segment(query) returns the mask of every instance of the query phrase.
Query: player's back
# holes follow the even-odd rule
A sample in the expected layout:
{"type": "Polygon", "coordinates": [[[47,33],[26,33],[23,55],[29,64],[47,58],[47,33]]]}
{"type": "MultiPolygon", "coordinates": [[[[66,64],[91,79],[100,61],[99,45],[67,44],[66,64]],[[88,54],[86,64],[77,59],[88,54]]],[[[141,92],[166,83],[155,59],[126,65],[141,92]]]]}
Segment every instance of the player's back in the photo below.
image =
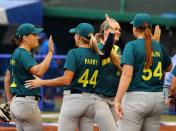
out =
{"type": "Polygon", "coordinates": [[[74,77],[70,86],[68,87],[70,88],[74,88],[78,90],[80,90],[86,92],[92,92],[92,91],[96,84],[96,81],[98,74],[100,66],[100,59],[98,54],[97,54],[89,48],[78,48],[70,50],[67,56],[66,61],[64,67],[66,69],[70,70],[74,72],[74,77]]]}
{"type": "Polygon", "coordinates": [[[133,67],[134,68],[133,77],[129,88],[128,91],[138,91],[155,92],[162,91],[162,87],[163,79],[162,80],[163,75],[163,71],[166,67],[166,66],[169,61],[168,59],[164,59],[167,54],[165,52],[160,43],[155,42],[157,41],[152,41],[152,53],[153,61],[151,66],[149,69],[145,69],[146,56],[145,45],[145,40],[143,39],[138,39],[127,43],[124,52],[129,52],[124,54],[122,60],[122,64],[124,64],[126,63],[125,59],[125,55],[127,54],[129,55],[130,53],[130,58],[131,58],[129,63],[127,62],[128,65],[130,63],[133,67]],[[131,52],[128,51],[129,47],[131,51],[131,52]]]}

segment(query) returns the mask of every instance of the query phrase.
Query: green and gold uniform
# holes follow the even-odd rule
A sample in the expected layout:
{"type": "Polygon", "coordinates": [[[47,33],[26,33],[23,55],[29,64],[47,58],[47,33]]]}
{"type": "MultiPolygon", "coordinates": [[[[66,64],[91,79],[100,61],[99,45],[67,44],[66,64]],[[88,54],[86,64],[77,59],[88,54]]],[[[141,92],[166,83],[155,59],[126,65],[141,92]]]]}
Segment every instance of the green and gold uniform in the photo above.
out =
{"type": "Polygon", "coordinates": [[[32,54],[23,48],[17,48],[14,52],[11,59],[10,60],[10,64],[9,69],[11,73],[10,88],[12,94],[15,95],[19,95],[32,96],[39,95],[39,89],[33,89],[25,88],[25,81],[28,80],[34,79],[33,74],[30,73],[29,70],[32,67],[37,64],[32,54]]]}
{"type": "MultiPolygon", "coordinates": [[[[98,79],[97,83],[98,83],[96,86],[95,91],[97,94],[101,94],[108,97],[115,97],[117,90],[118,85],[120,77],[120,73],[116,66],[112,63],[109,57],[105,59],[102,59],[102,64],[101,62],[102,66],[99,71],[100,72],[97,81],[98,79]]],[[[117,54],[121,56],[121,49],[116,45],[114,45],[113,50],[114,50],[118,53],[117,54]]],[[[98,44],[99,49],[102,49],[103,48],[103,44],[101,43],[98,44]]]]}
{"type": "Polygon", "coordinates": [[[153,61],[151,67],[147,69],[145,69],[146,54],[145,47],[145,40],[143,39],[138,39],[127,43],[123,52],[122,59],[122,65],[129,65],[133,67],[133,74],[132,79],[127,91],[124,96],[122,101],[123,119],[119,122],[118,129],[120,131],[124,131],[129,130],[134,131],[138,131],[142,130],[149,131],[159,130],[160,126],[160,115],[164,108],[164,96],[162,91],[163,89],[163,76],[164,70],[168,68],[171,64],[170,56],[166,53],[161,44],[156,42],[157,41],[152,41],[152,50],[153,61]]]}
{"type": "Polygon", "coordinates": [[[85,130],[85,131],[93,129],[93,125],[94,121],[97,123],[102,130],[106,130],[113,131],[117,129],[117,128],[110,110],[106,102],[102,101],[98,101],[95,97],[94,91],[97,84],[99,72],[99,70],[101,67],[101,63],[100,56],[89,48],[83,48],[79,48],[70,50],[67,57],[65,62],[64,69],[67,70],[74,72],[74,76],[72,80],[71,85],[65,89],[64,94],[63,103],[61,109],[59,121],[59,130],[68,131],[70,131],[76,128],[76,126],[80,127],[80,130],[85,130]],[[68,122],[69,126],[65,126],[68,122]],[[85,123],[87,124],[82,124],[85,123]]]}
{"type": "Polygon", "coordinates": [[[122,58],[122,62],[120,62],[124,65],[125,64],[133,66],[134,69],[133,74],[132,80],[128,89],[128,92],[135,91],[154,92],[161,92],[163,89],[163,72],[171,63],[170,57],[169,56],[165,51],[162,46],[162,45],[154,41],[152,41],[152,45],[153,53],[152,51],[153,61],[152,65],[149,69],[145,69],[145,60],[146,56],[145,49],[145,44],[144,39],[137,39],[126,44],[122,58]]]}
{"type": "Polygon", "coordinates": [[[14,52],[10,60],[10,62],[9,69],[11,74],[10,85],[10,90],[14,97],[13,98],[10,105],[10,109],[13,119],[16,123],[16,125],[17,129],[24,130],[33,130],[42,131],[42,122],[40,110],[38,105],[39,97],[39,93],[40,89],[38,88],[33,89],[25,88],[25,81],[28,80],[34,79],[33,74],[29,73],[29,69],[37,64],[31,53],[26,50],[23,48],[17,48],[14,52]]]}
{"type": "Polygon", "coordinates": [[[94,53],[91,49],[87,48],[76,48],[78,49],[74,49],[70,50],[66,59],[64,67],[66,69],[74,72],[74,77],[71,84],[67,89],[74,89],[85,92],[93,92],[93,90],[95,87],[97,82],[96,82],[98,74],[99,74],[100,62],[100,60],[98,54],[94,53]]]}

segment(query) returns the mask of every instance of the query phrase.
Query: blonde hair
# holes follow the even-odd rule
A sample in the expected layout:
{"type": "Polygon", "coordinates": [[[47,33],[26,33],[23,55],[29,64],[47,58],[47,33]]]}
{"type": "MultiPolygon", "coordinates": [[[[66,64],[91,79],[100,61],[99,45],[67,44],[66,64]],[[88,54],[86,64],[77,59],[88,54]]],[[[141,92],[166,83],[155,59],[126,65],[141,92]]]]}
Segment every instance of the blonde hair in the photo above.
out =
{"type": "Polygon", "coordinates": [[[89,44],[90,49],[100,55],[103,55],[102,51],[99,50],[97,46],[98,45],[97,42],[96,38],[94,37],[93,33],[91,33],[88,35],[90,39],[86,39],[88,38],[81,37],[82,41],[89,44]]]}
{"type": "MultiPolygon", "coordinates": [[[[121,71],[122,71],[122,68],[120,64],[121,59],[119,58],[121,58],[119,54],[118,55],[115,49],[112,49],[110,56],[110,58],[113,64],[121,71]]],[[[115,48],[114,45],[113,47],[115,48]]]]}
{"type": "Polygon", "coordinates": [[[91,34],[90,32],[89,37],[90,37],[89,44],[90,49],[96,52],[97,54],[102,55],[104,54],[98,49],[97,45],[97,41],[92,32],[91,34]]]}
{"type": "MultiPolygon", "coordinates": [[[[121,59],[119,58],[121,58],[120,55],[118,55],[116,51],[113,49],[111,51],[110,58],[113,64],[114,64],[121,72],[122,68],[120,64],[121,59]]],[[[101,42],[100,40],[103,39],[104,41],[104,30],[107,30],[109,27],[108,23],[106,22],[108,21],[105,21],[101,24],[100,29],[100,33],[98,33],[97,38],[98,41],[101,42]]],[[[113,43],[114,44],[117,42],[114,40],[113,43]]],[[[113,20],[117,22],[117,21],[113,19],[113,20]]],[[[114,48],[114,45],[113,46],[114,48]]]]}

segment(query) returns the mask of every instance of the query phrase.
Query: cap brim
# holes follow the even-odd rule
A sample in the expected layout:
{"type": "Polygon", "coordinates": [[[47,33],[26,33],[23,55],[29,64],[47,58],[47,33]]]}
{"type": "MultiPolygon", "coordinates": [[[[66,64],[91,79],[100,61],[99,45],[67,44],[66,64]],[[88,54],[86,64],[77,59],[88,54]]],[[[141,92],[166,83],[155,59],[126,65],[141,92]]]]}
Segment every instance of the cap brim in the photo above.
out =
{"type": "Polygon", "coordinates": [[[77,31],[77,29],[75,28],[73,28],[69,30],[69,33],[76,33],[77,31]]]}
{"type": "Polygon", "coordinates": [[[30,33],[35,34],[37,34],[42,32],[43,30],[43,28],[36,28],[35,30],[30,33]]]}

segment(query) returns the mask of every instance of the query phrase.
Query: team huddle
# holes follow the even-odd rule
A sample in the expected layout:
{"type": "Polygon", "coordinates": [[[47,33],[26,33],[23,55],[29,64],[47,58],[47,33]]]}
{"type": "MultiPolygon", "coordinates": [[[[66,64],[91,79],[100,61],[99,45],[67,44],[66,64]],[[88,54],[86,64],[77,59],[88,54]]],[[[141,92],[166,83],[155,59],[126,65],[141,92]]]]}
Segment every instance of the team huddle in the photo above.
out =
{"type": "Polygon", "coordinates": [[[77,128],[81,131],[93,131],[94,127],[94,123],[97,123],[101,131],[159,131],[160,125],[160,115],[164,108],[163,87],[163,74],[171,70],[172,66],[171,59],[159,42],[161,32],[158,25],[155,29],[153,36],[152,31],[152,20],[150,15],[146,13],[140,13],[136,15],[131,23],[133,34],[136,39],[127,43],[123,51],[119,48],[118,43],[121,32],[121,28],[118,22],[107,15],[105,20],[100,27],[100,31],[95,36],[94,27],[88,23],[81,23],[68,31],[73,34],[77,48],[69,50],[64,66],[64,72],[63,76],[51,79],[41,79],[49,67],[54,51],[52,36],[50,36],[48,47],[48,53],[43,61],[38,64],[32,54],[31,49],[35,48],[38,44],[38,33],[42,32],[43,28],[38,28],[29,23],[25,23],[19,26],[15,34],[11,39],[19,46],[12,55],[9,66],[6,73],[5,82],[5,88],[6,94],[10,107],[10,113],[18,131],[43,131],[41,113],[38,104],[41,97],[39,93],[39,88],[44,86],[47,88],[57,86],[65,86],[63,101],[58,122],[58,131],[73,131],[77,128]]]}

